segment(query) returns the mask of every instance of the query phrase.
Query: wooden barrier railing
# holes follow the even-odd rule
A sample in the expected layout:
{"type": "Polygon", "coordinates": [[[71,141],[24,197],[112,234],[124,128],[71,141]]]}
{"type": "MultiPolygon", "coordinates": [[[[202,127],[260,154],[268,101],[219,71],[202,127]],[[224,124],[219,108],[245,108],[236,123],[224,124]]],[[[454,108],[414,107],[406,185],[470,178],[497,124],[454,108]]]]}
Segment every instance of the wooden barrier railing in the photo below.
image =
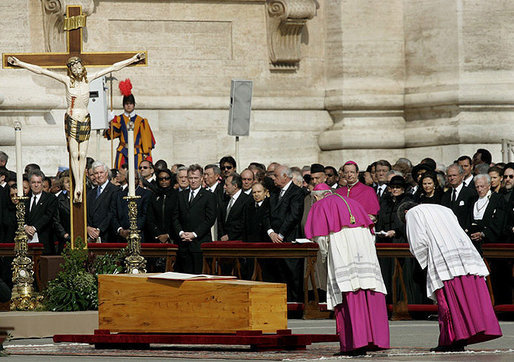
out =
{"type": "MultiPolygon", "coordinates": [[[[403,279],[400,279],[402,272],[401,266],[397,259],[404,257],[413,257],[410,251],[408,243],[377,243],[376,246],[378,257],[387,257],[395,259],[395,272],[393,276],[393,286],[400,285],[400,289],[405,290],[405,285],[403,279]]],[[[426,305],[408,305],[405,293],[403,300],[398,300],[397,293],[393,292],[392,297],[393,301],[392,310],[394,319],[405,319],[408,315],[408,311],[437,311],[437,306],[428,304],[426,305]]],[[[487,264],[487,259],[510,259],[514,260],[514,244],[500,243],[482,244],[483,256],[487,264]]],[[[495,306],[495,311],[514,311],[514,304],[504,305],[495,306]]],[[[488,285],[491,292],[490,283],[490,278],[488,278],[488,285]]]]}
{"type": "Polygon", "coordinates": [[[251,280],[257,280],[262,281],[262,270],[258,259],[299,258],[305,259],[305,272],[303,277],[304,291],[304,299],[303,312],[305,318],[315,318],[322,315],[319,309],[319,298],[316,287],[314,288],[314,301],[309,301],[308,296],[308,281],[310,280],[312,285],[316,286],[315,277],[315,271],[314,267],[317,259],[318,247],[317,243],[252,243],[237,241],[218,241],[202,244],[202,248],[204,261],[204,273],[220,273],[220,269],[215,267],[221,258],[234,258],[234,274],[241,278],[240,264],[237,258],[252,258],[254,261],[254,267],[251,280]]]}
{"type": "MultiPolygon", "coordinates": [[[[178,247],[177,245],[168,243],[141,243],[141,255],[146,258],[153,257],[157,258],[158,257],[166,258],[166,271],[173,271],[173,266],[176,258],[176,254],[178,247]]],[[[28,243],[28,251],[27,256],[32,257],[34,268],[34,275],[38,288],[41,286],[40,271],[40,261],[43,251],[43,244],[39,243],[28,243]]],[[[125,243],[88,243],[88,250],[96,255],[112,254],[116,253],[128,245],[125,243]]],[[[0,243],[0,256],[5,257],[15,257],[14,243],[0,243]]]]}
{"type": "MultiPolygon", "coordinates": [[[[254,268],[251,280],[262,280],[262,274],[259,259],[276,258],[303,258],[306,264],[304,279],[304,312],[313,313],[315,309],[319,310],[318,305],[319,300],[316,289],[314,287],[315,301],[308,301],[308,281],[315,285],[315,271],[314,267],[316,260],[318,248],[317,244],[311,243],[294,244],[290,243],[275,244],[271,243],[247,243],[238,241],[202,243],[204,257],[204,273],[219,273],[215,266],[220,258],[234,258],[234,275],[241,277],[238,258],[254,258],[254,268]]],[[[377,243],[376,247],[378,257],[396,258],[396,270],[393,285],[398,281],[401,289],[405,290],[405,286],[401,277],[401,265],[397,262],[397,258],[412,257],[407,243],[377,243]]],[[[161,257],[166,258],[166,271],[172,271],[178,247],[174,244],[142,243],[141,253],[145,258],[152,257],[161,257]]],[[[482,245],[484,259],[514,259],[514,244],[497,243],[482,245]]],[[[409,311],[433,311],[437,309],[434,305],[407,305],[406,299],[398,300],[396,293],[393,293],[393,313],[398,316],[404,315],[409,311]]],[[[88,250],[99,255],[109,253],[115,253],[127,246],[125,243],[88,243],[88,250]]],[[[43,245],[39,243],[28,243],[28,255],[34,260],[34,273],[36,281],[40,285],[39,270],[39,263],[43,250],[43,245]]],[[[0,243],[0,256],[14,257],[14,243],[0,243]]],[[[514,304],[495,306],[496,311],[514,311],[514,304]]]]}

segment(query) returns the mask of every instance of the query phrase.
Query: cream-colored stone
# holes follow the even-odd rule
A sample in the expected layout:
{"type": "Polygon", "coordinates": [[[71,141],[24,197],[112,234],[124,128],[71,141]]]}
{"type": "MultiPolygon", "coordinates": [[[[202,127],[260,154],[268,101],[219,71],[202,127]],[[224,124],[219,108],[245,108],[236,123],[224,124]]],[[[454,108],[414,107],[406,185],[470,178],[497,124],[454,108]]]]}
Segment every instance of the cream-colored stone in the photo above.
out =
{"type": "MultiPolygon", "coordinates": [[[[417,162],[427,156],[447,164],[462,154],[472,154],[476,148],[485,147],[491,150],[495,161],[501,160],[501,138],[514,139],[512,123],[514,91],[513,13],[514,3],[503,0],[478,1],[456,0],[312,0],[320,5],[314,17],[307,21],[300,38],[300,61],[297,70],[287,72],[270,69],[266,0],[218,1],[94,1],[84,34],[84,52],[148,50],[148,66],[124,69],[115,75],[119,79],[131,78],[139,113],[150,120],[157,142],[154,159],[164,158],[171,163],[214,162],[226,154],[234,154],[235,140],[226,135],[231,79],[248,79],[254,82],[250,136],[240,138],[240,165],[256,160],[264,162],[277,161],[299,166],[317,161],[337,166],[351,157],[363,166],[381,157],[393,162],[399,157],[408,157],[417,162]]],[[[24,162],[41,163],[45,172],[53,174],[59,165],[67,164],[62,118],[65,106],[62,86],[57,82],[22,70],[2,69],[0,73],[0,148],[10,155],[9,168],[15,168],[12,125],[16,119],[23,124],[24,162]]],[[[40,0],[5,0],[1,2],[0,52],[41,52],[45,50],[44,16],[40,0]]],[[[93,134],[89,155],[110,162],[110,142],[93,134]]],[[[120,113],[121,99],[115,81],[113,98],[115,111],[120,113]]]]}

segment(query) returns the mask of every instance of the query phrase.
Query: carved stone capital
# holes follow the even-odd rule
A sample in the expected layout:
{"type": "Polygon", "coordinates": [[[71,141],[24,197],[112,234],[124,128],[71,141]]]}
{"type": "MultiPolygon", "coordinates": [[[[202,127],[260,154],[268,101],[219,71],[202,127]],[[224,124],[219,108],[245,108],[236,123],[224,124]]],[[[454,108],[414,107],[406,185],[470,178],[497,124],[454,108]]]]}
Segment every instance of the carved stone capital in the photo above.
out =
{"type": "Polygon", "coordinates": [[[50,52],[66,51],[66,36],[64,30],[64,19],[66,11],[66,7],[69,5],[80,5],[82,8],[82,12],[87,16],[91,15],[94,11],[95,7],[94,0],[41,0],[45,41],[45,51],[50,52]]]}
{"type": "Polygon", "coordinates": [[[268,44],[272,69],[296,70],[298,66],[301,58],[300,48],[302,32],[308,20],[312,19],[316,15],[317,3],[315,0],[267,0],[266,4],[267,16],[267,26],[268,44]]]}

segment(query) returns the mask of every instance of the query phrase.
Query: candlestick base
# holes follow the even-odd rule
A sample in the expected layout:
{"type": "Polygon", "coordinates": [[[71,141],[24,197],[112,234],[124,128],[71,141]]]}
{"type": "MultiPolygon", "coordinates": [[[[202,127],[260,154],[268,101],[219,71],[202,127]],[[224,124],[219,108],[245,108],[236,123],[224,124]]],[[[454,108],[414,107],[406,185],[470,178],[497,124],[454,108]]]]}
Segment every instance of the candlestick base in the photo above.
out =
{"type": "Polygon", "coordinates": [[[24,228],[25,220],[25,211],[26,213],[25,202],[30,198],[23,196],[17,196],[16,214],[18,227],[15,236],[15,257],[12,263],[12,275],[13,287],[10,310],[33,310],[41,308],[42,297],[33,292],[33,261],[27,256],[28,246],[28,238],[24,228]]]}
{"type": "Polygon", "coordinates": [[[146,261],[144,257],[140,255],[141,245],[141,239],[140,232],[137,227],[137,205],[136,200],[140,198],[140,196],[127,196],[124,198],[128,200],[128,207],[130,227],[127,246],[129,254],[125,259],[126,274],[135,274],[146,273],[146,261]]]}

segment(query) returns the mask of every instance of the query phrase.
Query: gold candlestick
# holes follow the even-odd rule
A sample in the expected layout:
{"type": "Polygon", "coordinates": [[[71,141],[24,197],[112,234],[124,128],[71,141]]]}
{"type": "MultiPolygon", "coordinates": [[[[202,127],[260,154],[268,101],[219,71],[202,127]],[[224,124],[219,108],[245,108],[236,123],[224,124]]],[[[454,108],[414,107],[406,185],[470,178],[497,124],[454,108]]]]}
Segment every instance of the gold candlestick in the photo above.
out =
{"type": "MultiPolygon", "coordinates": [[[[12,275],[13,287],[10,310],[30,310],[39,309],[42,297],[35,295],[33,291],[33,261],[27,256],[28,248],[28,238],[24,229],[26,208],[24,202],[30,198],[23,196],[17,196],[16,214],[18,226],[15,237],[15,257],[12,262],[12,275]]],[[[17,186],[22,188],[22,185],[17,186]]]]}
{"type": "Polygon", "coordinates": [[[128,249],[129,255],[125,259],[125,266],[128,274],[133,274],[146,273],[146,261],[144,257],[140,255],[141,246],[141,242],[140,232],[137,227],[137,212],[138,214],[136,199],[140,198],[140,196],[127,196],[123,198],[128,199],[128,209],[130,226],[128,240],[128,249]]]}

